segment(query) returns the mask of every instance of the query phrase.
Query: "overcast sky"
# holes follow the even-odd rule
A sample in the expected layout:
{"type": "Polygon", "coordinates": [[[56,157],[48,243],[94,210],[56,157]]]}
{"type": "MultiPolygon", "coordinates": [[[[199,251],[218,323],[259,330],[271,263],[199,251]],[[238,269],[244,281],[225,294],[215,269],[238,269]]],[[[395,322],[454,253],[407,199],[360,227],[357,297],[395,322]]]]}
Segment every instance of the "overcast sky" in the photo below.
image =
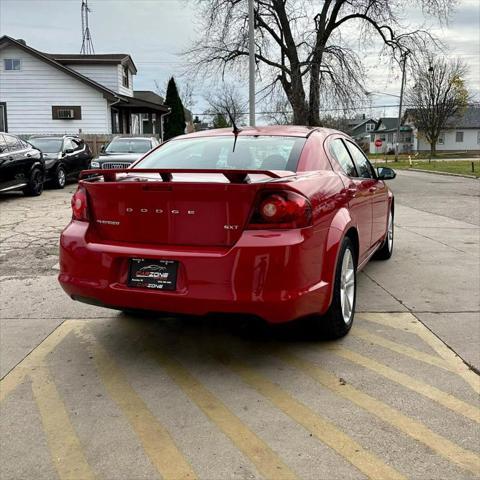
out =
{"type": "MultiPolygon", "coordinates": [[[[90,27],[96,53],[129,53],[139,69],[133,84],[136,90],[156,90],[155,80],[160,87],[162,95],[168,76],[181,74],[185,59],[178,54],[197,39],[195,24],[197,12],[190,1],[184,0],[88,0],[91,8],[90,27]]],[[[78,53],[81,45],[80,0],[0,0],[0,34],[24,39],[32,48],[51,53],[78,53]]],[[[460,0],[447,27],[437,29],[435,34],[447,44],[449,56],[459,56],[470,66],[469,87],[480,100],[480,0],[460,0]]],[[[379,63],[374,47],[364,54],[367,61],[368,83],[374,91],[398,94],[400,82],[399,72],[379,63]]],[[[198,86],[194,89],[196,102],[192,109],[196,113],[205,110],[205,102],[202,98],[206,87],[198,86]]],[[[371,97],[373,105],[389,105],[397,103],[397,99],[389,96],[376,95],[371,97]]],[[[365,113],[378,116],[395,114],[395,108],[376,108],[365,113]]],[[[415,21],[419,13],[409,12],[415,21]]]]}

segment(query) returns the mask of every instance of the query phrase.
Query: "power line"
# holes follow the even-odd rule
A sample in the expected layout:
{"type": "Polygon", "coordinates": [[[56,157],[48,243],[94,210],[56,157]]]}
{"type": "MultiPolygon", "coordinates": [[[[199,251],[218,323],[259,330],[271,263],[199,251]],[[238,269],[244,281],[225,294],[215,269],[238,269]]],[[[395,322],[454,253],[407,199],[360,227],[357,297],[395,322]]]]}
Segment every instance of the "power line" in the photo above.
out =
{"type": "MultiPolygon", "coordinates": [[[[399,107],[399,103],[395,105],[387,105],[371,106],[369,105],[359,106],[349,109],[340,108],[336,108],[320,109],[320,113],[324,112],[352,110],[356,110],[374,108],[392,108],[399,107]]],[[[264,111],[256,112],[255,115],[278,114],[293,114],[293,110],[284,110],[282,111],[264,111]]],[[[217,113],[208,113],[205,112],[201,113],[192,113],[193,116],[213,116],[217,113]]],[[[249,112],[238,112],[238,115],[248,115],[249,112]]],[[[411,107],[408,105],[403,105],[406,107],[411,107]]]]}
{"type": "MultiPolygon", "coordinates": [[[[157,61],[151,60],[141,61],[137,60],[134,62],[138,65],[162,65],[175,64],[188,66],[188,65],[192,66],[196,65],[194,61],[187,61],[183,60],[173,61],[157,61]]],[[[461,56],[476,57],[479,55],[475,53],[468,54],[470,53],[456,54],[458,53],[452,54],[446,54],[442,56],[449,56],[454,57],[461,56]]]]}
{"type": "MultiPolygon", "coordinates": [[[[382,105],[377,105],[373,106],[369,105],[359,105],[352,108],[347,109],[339,107],[333,108],[320,109],[320,113],[336,111],[352,111],[363,110],[373,108],[377,109],[380,108],[397,108],[401,105],[400,104],[382,105]]],[[[284,110],[282,111],[264,111],[256,112],[255,115],[280,114],[293,114],[293,110],[284,110]]],[[[210,113],[202,112],[204,113],[192,113],[193,116],[214,116],[218,112],[210,113]]],[[[403,104],[401,108],[415,108],[415,105],[403,104]]],[[[238,112],[237,115],[248,115],[249,112],[238,112]]],[[[477,106],[477,103],[473,103],[472,106],[477,106]]]]}

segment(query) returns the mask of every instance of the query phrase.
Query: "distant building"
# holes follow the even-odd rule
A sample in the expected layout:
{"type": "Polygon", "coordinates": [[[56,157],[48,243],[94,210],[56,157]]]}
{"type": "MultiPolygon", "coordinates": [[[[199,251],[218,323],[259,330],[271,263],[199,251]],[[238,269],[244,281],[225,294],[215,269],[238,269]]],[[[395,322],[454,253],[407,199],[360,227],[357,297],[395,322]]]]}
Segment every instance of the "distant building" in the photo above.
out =
{"type": "MultiPolygon", "coordinates": [[[[436,147],[437,152],[446,151],[457,151],[480,152],[480,105],[470,105],[461,115],[449,118],[446,123],[446,126],[440,133],[436,147]]],[[[427,141],[423,132],[416,127],[414,122],[412,109],[407,109],[404,116],[404,123],[412,128],[413,134],[413,150],[418,151],[430,151],[430,145],[427,141]]]]}
{"type": "Polygon", "coordinates": [[[169,108],[163,104],[163,99],[152,91],[134,91],[133,79],[138,70],[129,54],[97,54],[93,55],[67,54],[47,54],[29,46],[23,41],[4,36],[0,38],[0,130],[18,134],[43,134],[47,133],[92,134],[155,134],[163,138],[163,117],[169,113],[169,108]]]}
{"type": "Polygon", "coordinates": [[[346,118],[340,121],[345,125],[345,126],[347,130],[345,133],[349,133],[353,130],[352,129],[366,120],[367,120],[366,116],[363,112],[363,114],[358,114],[353,118],[346,118]]]}
{"type": "Polygon", "coordinates": [[[195,132],[195,128],[193,116],[191,111],[188,109],[184,107],[185,125],[186,123],[185,133],[191,133],[195,132]]]}
{"type": "MultiPolygon", "coordinates": [[[[383,117],[377,122],[376,127],[370,135],[370,153],[394,153],[395,151],[397,140],[397,134],[398,118],[388,117],[383,117]],[[379,139],[382,141],[382,147],[375,147],[375,141],[379,139]]],[[[399,149],[399,153],[413,152],[414,148],[413,128],[409,125],[400,125],[399,149]]]]}
{"type": "Polygon", "coordinates": [[[377,125],[377,121],[372,118],[365,118],[350,129],[349,133],[355,140],[360,147],[366,152],[370,152],[370,139],[371,133],[376,129],[377,125]]]}
{"type": "Polygon", "coordinates": [[[369,152],[370,144],[370,134],[376,127],[377,122],[374,118],[369,118],[364,114],[358,114],[355,118],[351,118],[327,116],[321,119],[323,127],[332,128],[341,131],[353,137],[357,143],[365,152],[369,152]]]}

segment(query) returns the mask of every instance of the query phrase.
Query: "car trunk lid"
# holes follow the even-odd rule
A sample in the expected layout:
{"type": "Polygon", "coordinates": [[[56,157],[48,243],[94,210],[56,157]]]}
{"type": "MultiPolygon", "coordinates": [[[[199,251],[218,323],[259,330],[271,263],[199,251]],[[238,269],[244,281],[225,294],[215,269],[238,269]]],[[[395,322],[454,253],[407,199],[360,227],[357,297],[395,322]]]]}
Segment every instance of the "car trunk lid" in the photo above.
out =
{"type": "Polygon", "coordinates": [[[141,171],[134,174],[123,174],[100,171],[105,181],[92,181],[86,180],[81,183],[87,189],[90,221],[98,237],[105,241],[169,245],[231,246],[238,240],[249,219],[258,189],[271,178],[281,176],[270,172],[255,172],[250,177],[255,177],[256,181],[249,182],[248,172],[231,171],[227,172],[196,171],[189,172],[155,171],[141,171]]]}

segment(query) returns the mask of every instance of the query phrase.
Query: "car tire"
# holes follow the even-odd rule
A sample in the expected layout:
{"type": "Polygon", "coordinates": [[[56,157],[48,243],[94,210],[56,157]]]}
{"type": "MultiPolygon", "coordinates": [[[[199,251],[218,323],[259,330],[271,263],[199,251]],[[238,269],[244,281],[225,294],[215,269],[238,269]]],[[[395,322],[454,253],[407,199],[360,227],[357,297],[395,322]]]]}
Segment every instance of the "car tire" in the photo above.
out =
{"type": "Polygon", "coordinates": [[[61,166],[59,166],[55,172],[55,176],[52,182],[53,186],[58,189],[62,189],[65,187],[66,183],[66,174],[65,169],[61,166]]]}
{"type": "Polygon", "coordinates": [[[351,328],[354,319],[356,298],[356,270],[357,262],[355,249],[353,243],[350,238],[345,237],[342,242],[340,249],[335,274],[332,299],[331,304],[325,316],[318,321],[321,326],[322,333],[326,338],[335,339],[345,336],[351,328]]]}
{"type": "Polygon", "coordinates": [[[29,181],[27,185],[23,191],[26,196],[38,196],[42,194],[44,186],[44,173],[38,168],[34,168],[31,173],[29,181]]]}
{"type": "Polygon", "coordinates": [[[375,259],[383,260],[387,260],[391,257],[393,253],[394,233],[394,218],[393,211],[394,210],[390,209],[388,220],[388,224],[386,237],[383,244],[377,251],[374,256],[375,259]]]}

